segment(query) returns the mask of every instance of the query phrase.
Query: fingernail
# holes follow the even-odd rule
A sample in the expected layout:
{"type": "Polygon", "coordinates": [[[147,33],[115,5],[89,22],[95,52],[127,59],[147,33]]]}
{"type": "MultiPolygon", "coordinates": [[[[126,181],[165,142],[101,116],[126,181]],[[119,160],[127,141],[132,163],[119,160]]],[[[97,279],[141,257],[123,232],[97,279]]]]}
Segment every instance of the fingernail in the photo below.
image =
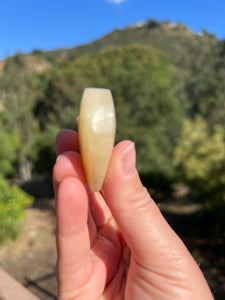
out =
{"type": "Polygon", "coordinates": [[[133,142],[127,146],[128,147],[123,150],[122,159],[122,168],[125,175],[131,176],[135,174],[136,172],[136,158],[135,145],[133,142]]]}
{"type": "Polygon", "coordinates": [[[62,155],[60,155],[56,158],[56,162],[60,159],[62,155]]]}

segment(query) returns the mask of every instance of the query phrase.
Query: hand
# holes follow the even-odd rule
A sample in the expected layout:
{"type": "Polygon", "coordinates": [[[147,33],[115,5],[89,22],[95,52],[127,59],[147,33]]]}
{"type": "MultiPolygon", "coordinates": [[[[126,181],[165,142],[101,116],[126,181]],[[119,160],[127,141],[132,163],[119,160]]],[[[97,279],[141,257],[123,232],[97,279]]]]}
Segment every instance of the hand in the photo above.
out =
{"type": "Polygon", "coordinates": [[[180,239],[170,227],[151,198],[147,191],[142,185],[135,167],[135,151],[134,144],[129,141],[124,141],[115,146],[106,178],[101,192],[97,193],[90,192],[87,187],[79,150],[78,135],[75,131],[65,130],[58,134],[56,144],[56,151],[58,158],[53,171],[53,180],[56,198],[57,232],[57,247],[58,257],[57,264],[58,300],[69,300],[126,299],[130,300],[161,299],[185,299],[190,300],[199,299],[203,300],[213,299],[208,286],[198,266],[180,239]]]}

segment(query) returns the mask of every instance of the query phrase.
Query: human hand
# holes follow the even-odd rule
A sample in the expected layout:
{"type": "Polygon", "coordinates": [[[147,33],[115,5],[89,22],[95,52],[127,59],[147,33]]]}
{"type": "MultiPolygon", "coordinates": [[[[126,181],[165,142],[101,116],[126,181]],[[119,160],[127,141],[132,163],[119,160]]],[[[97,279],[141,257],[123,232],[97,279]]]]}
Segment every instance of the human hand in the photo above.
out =
{"type": "Polygon", "coordinates": [[[79,150],[78,133],[70,130],[63,130],[58,134],[56,144],[56,153],[58,158],[53,171],[53,181],[56,198],[57,236],[57,251],[58,255],[57,264],[58,300],[89,300],[110,299],[114,300],[125,299],[132,300],[159,299],[167,299],[208,300],[213,298],[209,288],[198,266],[180,239],[170,227],[151,198],[147,191],[142,185],[135,167],[135,151],[134,144],[129,141],[120,142],[113,150],[109,169],[101,192],[97,193],[90,192],[87,187],[79,150]]]}

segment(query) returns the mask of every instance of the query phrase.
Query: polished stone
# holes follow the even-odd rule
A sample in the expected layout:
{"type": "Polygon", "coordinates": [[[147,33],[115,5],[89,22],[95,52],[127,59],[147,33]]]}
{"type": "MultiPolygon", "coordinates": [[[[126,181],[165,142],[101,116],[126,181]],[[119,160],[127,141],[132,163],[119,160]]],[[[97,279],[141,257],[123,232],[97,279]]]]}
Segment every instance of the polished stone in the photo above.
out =
{"type": "Polygon", "coordinates": [[[79,140],[82,159],[87,180],[89,187],[93,192],[100,191],[105,178],[114,144],[116,127],[116,123],[115,110],[112,95],[110,89],[92,88],[86,88],[83,94],[80,107],[79,122],[79,140]]]}

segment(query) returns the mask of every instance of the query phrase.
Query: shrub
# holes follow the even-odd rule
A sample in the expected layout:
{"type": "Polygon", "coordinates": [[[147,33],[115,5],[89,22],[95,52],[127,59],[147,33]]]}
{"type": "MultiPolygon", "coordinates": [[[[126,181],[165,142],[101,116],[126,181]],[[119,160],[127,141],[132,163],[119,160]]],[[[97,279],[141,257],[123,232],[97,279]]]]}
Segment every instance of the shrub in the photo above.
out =
{"type": "Polygon", "coordinates": [[[161,27],[161,23],[153,19],[149,19],[147,22],[147,28],[151,28],[150,29],[161,27]]]}
{"type": "Polygon", "coordinates": [[[192,189],[198,197],[199,201],[200,199],[208,206],[215,205],[216,201],[220,203],[225,201],[224,193],[225,181],[225,151],[224,134],[221,127],[216,127],[213,133],[209,133],[206,122],[199,118],[198,118],[193,122],[185,120],[183,128],[183,132],[180,140],[175,150],[175,165],[180,171],[180,175],[187,183],[191,185],[192,189]]]}
{"type": "Polygon", "coordinates": [[[40,174],[46,174],[49,178],[51,181],[52,175],[52,169],[56,160],[55,147],[56,136],[60,129],[58,126],[54,125],[48,125],[45,131],[38,134],[36,136],[32,151],[35,155],[34,166],[35,170],[40,174]]]}
{"type": "Polygon", "coordinates": [[[0,129],[0,141],[1,139],[0,148],[0,165],[1,175],[4,176],[9,176],[13,175],[15,171],[14,166],[14,164],[16,160],[16,151],[17,149],[19,144],[19,140],[18,136],[11,134],[13,133],[8,133],[4,130],[0,129]]]}
{"type": "Polygon", "coordinates": [[[24,215],[24,208],[32,204],[33,198],[25,193],[19,187],[15,185],[10,186],[3,178],[0,178],[0,244],[8,238],[16,238],[19,233],[24,215]]]}
{"type": "Polygon", "coordinates": [[[179,176],[191,187],[196,200],[203,203],[203,208],[202,213],[198,215],[199,219],[199,224],[207,224],[207,226],[200,226],[202,231],[210,236],[225,238],[225,220],[224,216],[225,210],[225,146],[223,129],[220,127],[215,128],[214,132],[210,132],[207,127],[207,124],[200,118],[198,118],[193,122],[186,120],[184,123],[182,136],[175,150],[175,159],[174,161],[179,172],[179,176]]]}

